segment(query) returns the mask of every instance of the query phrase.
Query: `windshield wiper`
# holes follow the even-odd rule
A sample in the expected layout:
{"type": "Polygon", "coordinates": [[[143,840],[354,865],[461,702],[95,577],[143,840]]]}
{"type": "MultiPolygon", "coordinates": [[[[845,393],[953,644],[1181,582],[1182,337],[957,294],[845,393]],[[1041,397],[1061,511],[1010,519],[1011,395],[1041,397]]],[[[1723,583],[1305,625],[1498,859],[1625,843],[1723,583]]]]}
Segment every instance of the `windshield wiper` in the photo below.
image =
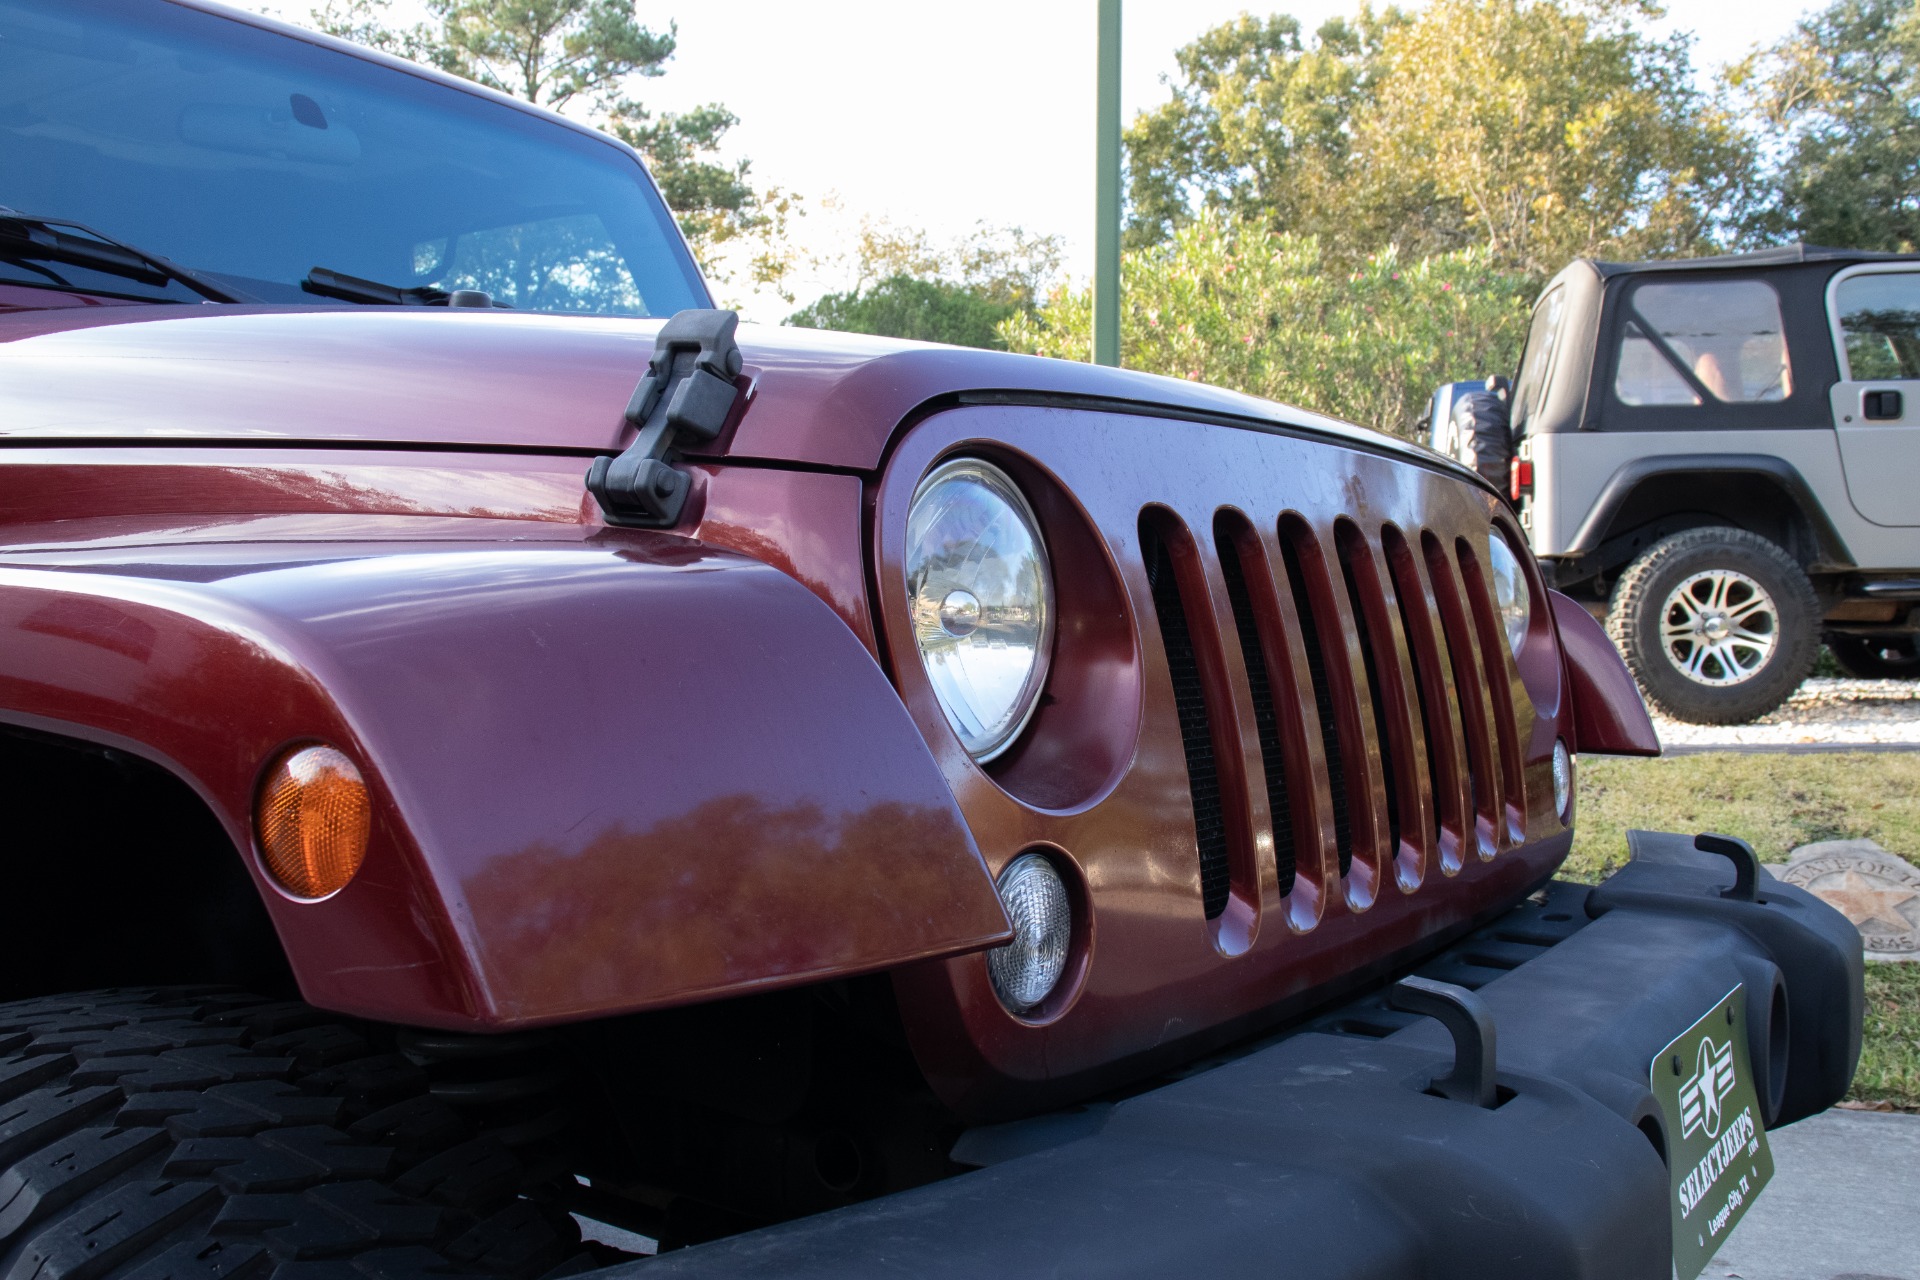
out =
{"type": "Polygon", "coordinates": [[[228,303],[253,301],[200,275],[77,222],[23,215],[0,205],[0,260],[68,263],[158,287],[175,281],[209,301],[228,303]]]}
{"type": "Polygon", "coordinates": [[[313,267],[302,282],[302,288],[310,293],[365,305],[470,307],[512,308],[507,304],[495,301],[486,292],[478,290],[444,290],[428,286],[403,288],[320,267],[313,267]]]}

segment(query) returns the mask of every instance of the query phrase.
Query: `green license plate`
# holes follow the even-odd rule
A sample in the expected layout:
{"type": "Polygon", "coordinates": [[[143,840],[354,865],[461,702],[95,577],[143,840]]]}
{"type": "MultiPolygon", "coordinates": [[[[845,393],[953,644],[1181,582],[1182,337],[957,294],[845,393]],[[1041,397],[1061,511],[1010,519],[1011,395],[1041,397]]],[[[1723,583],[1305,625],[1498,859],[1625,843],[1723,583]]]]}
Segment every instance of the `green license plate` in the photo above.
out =
{"type": "Polygon", "coordinates": [[[1651,1086],[1666,1120],[1670,1175],[1674,1264],[1678,1280],[1695,1280],[1775,1172],[1749,1061],[1743,986],[1736,986],[1724,999],[1657,1055],[1650,1067],[1651,1086]]]}

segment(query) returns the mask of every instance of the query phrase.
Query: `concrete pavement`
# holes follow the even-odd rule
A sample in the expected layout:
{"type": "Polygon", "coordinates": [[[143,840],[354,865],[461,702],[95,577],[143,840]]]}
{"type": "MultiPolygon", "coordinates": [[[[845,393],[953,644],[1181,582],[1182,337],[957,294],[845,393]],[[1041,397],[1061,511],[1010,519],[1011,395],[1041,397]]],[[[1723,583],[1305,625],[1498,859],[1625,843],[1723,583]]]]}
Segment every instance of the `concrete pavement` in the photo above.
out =
{"type": "Polygon", "coordinates": [[[1920,1116],[1833,1110],[1768,1135],[1776,1163],[1776,1176],[1702,1275],[1715,1280],[1920,1280],[1920,1116]]]}

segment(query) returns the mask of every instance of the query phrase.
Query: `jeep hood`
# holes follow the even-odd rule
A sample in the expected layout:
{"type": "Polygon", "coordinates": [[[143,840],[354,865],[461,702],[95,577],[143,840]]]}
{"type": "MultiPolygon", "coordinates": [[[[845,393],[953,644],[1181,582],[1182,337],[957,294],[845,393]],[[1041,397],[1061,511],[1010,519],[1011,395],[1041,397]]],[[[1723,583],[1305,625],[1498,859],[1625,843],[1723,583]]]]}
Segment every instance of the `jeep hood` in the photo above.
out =
{"type": "MultiPolygon", "coordinates": [[[[587,454],[623,449],[633,436],[622,414],[650,355],[660,321],[421,308],[244,308],[208,306],[46,310],[0,316],[0,442],[213,443],[471,449],[587,454]]],[[[1284,427],[1437,464],[1439,456],[1389,437],[1275,403],[1182,381],[1057,360],[780,327],[742,326],[744,393],[734,426],[707,450],[715,455],[860,470],[877,468],[895,426],[918,410],[967,397],[1059,398],[1284,427]]]]}

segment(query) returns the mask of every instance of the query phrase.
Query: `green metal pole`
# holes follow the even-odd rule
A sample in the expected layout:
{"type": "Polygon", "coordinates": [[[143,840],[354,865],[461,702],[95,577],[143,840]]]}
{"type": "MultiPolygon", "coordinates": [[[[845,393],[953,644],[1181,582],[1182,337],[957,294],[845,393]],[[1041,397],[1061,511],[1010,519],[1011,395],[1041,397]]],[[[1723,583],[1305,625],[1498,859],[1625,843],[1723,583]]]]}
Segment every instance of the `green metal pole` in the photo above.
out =
{"type": "Polygon", "coordinates": [[[1121,109],[1120,100],[1121,0],[1098,0],[1098,76],[1097,99],[1096,227],[1093,290],[1093,363],[1116,367],[1120,362],[1121,216],[1121,109]]]}

